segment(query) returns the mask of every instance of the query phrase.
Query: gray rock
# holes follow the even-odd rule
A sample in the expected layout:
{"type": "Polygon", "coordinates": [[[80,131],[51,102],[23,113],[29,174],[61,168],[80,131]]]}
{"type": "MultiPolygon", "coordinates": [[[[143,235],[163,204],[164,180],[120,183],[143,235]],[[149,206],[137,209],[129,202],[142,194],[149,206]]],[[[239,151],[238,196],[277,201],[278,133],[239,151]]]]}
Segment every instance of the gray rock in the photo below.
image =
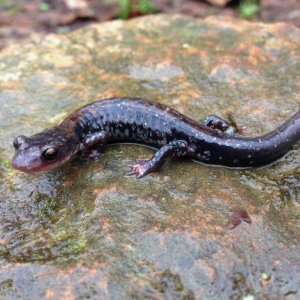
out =
{"type": "Polygon", "coordinates": [[[20,45],[13,45],[0,52],[0,299],[251,299],[296,299],[300,292],[300,260],[299,145],[277,162],[264,168],[251,170],[234,170],[201,165],[187,160],[173,160],[167,163],[161,171],[139,180],[126,176],[127,164],[133,164],[137,157],[149,157],[152,151],[143,147],[124,145],[109,147],[98,162],[74,160],[54,172],[29,175],[19,173],[10,167],[13,138],[20,134],[31,134],[58,123],[71,111],[94,100],[114,96],[142,97],[167,104],[197,120],[203,119],[210,114],[225,116],[227,112],[234,112],[237,122],[247,126],[247,135],[256,135],[267,132],[283,122],[298,109],[300,101],[300,30],[284,24],[264,25],[229,19],[209,18],[203,21],[177,16],[160,15],[141,18],[126,22],[118,21],[89,26],[64,36],[50,35],[42,40],[36,38],[20,45]],[[243,223],[231,230],[227,227],[234,207],[242,207],[249,213],[252,224],[243,223]]]}

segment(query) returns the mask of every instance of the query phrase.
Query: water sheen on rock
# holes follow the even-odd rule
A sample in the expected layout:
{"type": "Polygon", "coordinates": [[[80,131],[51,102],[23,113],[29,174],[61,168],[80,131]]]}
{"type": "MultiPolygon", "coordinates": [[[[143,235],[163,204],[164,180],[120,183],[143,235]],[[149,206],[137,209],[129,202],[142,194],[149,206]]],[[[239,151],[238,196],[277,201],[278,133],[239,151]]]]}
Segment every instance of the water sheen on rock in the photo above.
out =
{"type": "Polygon", "coordinates": [[[13,45],[0,52],[0,299],[7,299],[280,299],[296,299],[300,297],[300,180],[300,149],[298,144],[284,157],[270,166],[253,170],[236,170],[200,165],[188,160],[170,160],[161,171],[139,180],[125,175],[129,165],[134,163],[136,158],[146,158],[152,155],[152,150],[134,145],[120,145],[108,148],[99,161],[76,160],[53,172],[27,175],[14,170],[9,166],[13,151],[12,140],[19,134],[30,135],[59,122],[73,110],[92,101],[113,96],[141,97],[164,103],[197,120],[205,119],[210,113],[225,117],[227,112],[233,112],[237,122],[247,126],[247,135],[258,135],[268,132],[283,122],[300,107],[300,30],[284,24],[266,25],[228,19],[209,18],[203,21],[177,16],[160,15],[141,18],[126,22],[118,21],[89,26],[64,36],[51,35],[43,39],[35,38],[21,45],[13,45]],[[252,223],[242,222],[232,229],[232,216],[238,219],[244,209],[249,215],[252,223]]]}

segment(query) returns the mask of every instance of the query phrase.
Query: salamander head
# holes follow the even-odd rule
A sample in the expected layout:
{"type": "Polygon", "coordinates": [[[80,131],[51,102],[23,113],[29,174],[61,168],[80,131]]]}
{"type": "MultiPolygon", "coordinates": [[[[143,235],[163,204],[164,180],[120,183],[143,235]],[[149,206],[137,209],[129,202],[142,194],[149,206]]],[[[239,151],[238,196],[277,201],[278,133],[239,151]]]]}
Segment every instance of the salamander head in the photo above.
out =
{"type": "Polygon", "coordinates": [[[54,127],[37,134],[29,138],[23,135],[19,136],[12,142],[15,149],[15,154],[11,162],[12,167],[23,172],[30,173],[42,171],[48,171],[58,167],[71,158],[78,150],[79,144],[74,133],[68,133],[58,127],[54,127]]]}

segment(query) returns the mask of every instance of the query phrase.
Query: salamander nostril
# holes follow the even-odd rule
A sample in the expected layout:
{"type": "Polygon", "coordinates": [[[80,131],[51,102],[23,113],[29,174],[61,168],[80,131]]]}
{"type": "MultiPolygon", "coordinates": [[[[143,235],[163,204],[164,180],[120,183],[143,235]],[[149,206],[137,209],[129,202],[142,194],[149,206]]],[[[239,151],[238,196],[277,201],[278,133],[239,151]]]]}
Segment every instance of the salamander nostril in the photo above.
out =
{"type": "Polygon", "coordinates": [[[13,145],[16,150],[18,150],[20,147],[28,142],[28,138],[23,135],[16,137],[13,142],[13,145]]]}

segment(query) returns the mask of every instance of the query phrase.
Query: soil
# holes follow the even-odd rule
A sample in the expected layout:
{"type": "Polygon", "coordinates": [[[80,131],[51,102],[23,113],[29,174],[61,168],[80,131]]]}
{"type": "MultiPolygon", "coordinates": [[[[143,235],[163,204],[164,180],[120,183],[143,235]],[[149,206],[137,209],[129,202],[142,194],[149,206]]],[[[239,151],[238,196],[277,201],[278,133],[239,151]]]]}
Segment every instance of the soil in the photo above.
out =
{"type": "MultiPolygon", "coordinates": [[[[53,33],[64,33],[86,25],[93,22],[102,22],[119,18],[121,14],[120,0],[108,0],[104,1],[92,0],[35,0],[31,1],[23,0],[0,0],[0,49],[8,45],[10,41],[24,39],[35,33],[42,34],[53,33]]],[[[219,1],[181,0],[177,1],[169,0],[156,0],[152,2],[153,6],[152,13],[182,14],[198,18],[202,18],[212,15],[225,15],[240,18],[239,4],[239,0],[223,1],[221,6],[219,1]]],[[[260,13],[251,19],[267,22],[285,21],[300,26],[300,0],[260,0],[260,13]]],[[[138,6],[138,0],[132,0],[131,10],[127,18],[133,18],[151,12],[141,12],[138,6]]]]}

